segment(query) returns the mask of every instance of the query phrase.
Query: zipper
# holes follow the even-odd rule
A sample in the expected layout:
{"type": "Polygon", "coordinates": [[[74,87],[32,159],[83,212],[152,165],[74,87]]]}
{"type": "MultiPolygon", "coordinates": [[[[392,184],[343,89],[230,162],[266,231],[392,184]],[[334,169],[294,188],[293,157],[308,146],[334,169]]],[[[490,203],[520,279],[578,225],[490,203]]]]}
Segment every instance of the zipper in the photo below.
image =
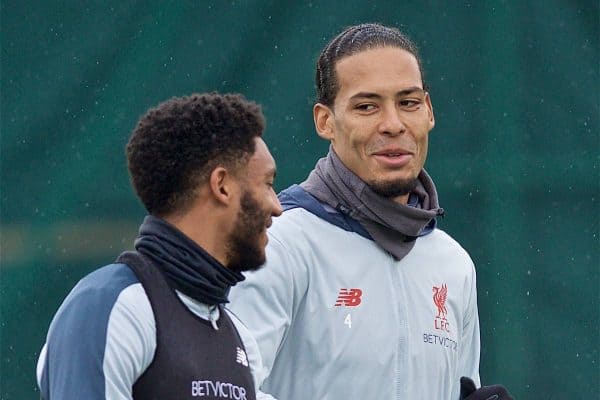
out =
{"type": "Polygon", "coordinates": [[[212,308],[209,308],[208,319],[210,322],[214,330],[218,331],[220,329],[219,328],[216,321],[218,318],[219,317],[214,315],[218,313],[218,308],[215,304],[212,308]]]}

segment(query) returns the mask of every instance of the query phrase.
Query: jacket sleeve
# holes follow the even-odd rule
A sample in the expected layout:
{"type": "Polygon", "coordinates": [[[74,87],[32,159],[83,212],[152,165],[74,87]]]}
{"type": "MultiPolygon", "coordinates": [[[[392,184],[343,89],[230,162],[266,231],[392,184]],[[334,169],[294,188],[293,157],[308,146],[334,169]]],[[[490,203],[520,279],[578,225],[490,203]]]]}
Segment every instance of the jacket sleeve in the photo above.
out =
{"type": "Polygon", "coordinates": [[[98,288],[86,281],[81,281],[73,290],[61,305],[51,324],[45,345],[38,361],[37,376],[42,398],[46,400],[62,399],[60,400],[81,399],[100,400],[104,399],[131,400],[133,384],[151,362],[156,344],[153,316],[150,305],[140,284],[117,288],[98,288]]]}
{"type": "Polygon", "coordinates": [[[273,397],[259,390],[259,385],[265,378],[261,375],[264,370],[258,346],[251,333],[245,325],[241,322],[237,316],[227,309],[228,313],[236,328],[244,346],[250,367],[253,375],[256,392],[256,400],[278,400],[273,397]]]}
{"type": "Polygon", "coordinates": [[[460,377],[464,376],[472,379],[478,387],[481,386],[479,373],[480,351],[480,337],[479,322],[477,302],[476,275],[474,266],[472,266],[470,275],[467,280],[465,291],[468,294],[465,308],[461,341],[461,349],[459,355],[459,376],[454,379],[452,394],[454,399],[458,399],[460,394],[460,377]]]}
{"type": "Polygon", "coordinates": [[[284,341],[298,306],[301,302],[307,290],[307,281],[304,262],[295,249],[287,247],[273,232],[269,230],[269,243],[266,251],[267,263],[257,271],[246,273],[246,279],[234,287],[229,296],[231,303],[229,307],[236,316],[241,320],[255,340],[262,359],[262,365],[256,373],[257,381],[257,389],[268,378],[277,356],[280,345],[284,341]]]}

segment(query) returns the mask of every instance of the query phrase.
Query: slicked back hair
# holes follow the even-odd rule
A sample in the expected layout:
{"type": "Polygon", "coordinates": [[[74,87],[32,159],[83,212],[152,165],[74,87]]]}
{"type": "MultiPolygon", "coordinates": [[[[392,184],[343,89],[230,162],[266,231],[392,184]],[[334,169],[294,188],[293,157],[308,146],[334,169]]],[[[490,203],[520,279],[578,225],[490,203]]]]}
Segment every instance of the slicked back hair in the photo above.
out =
{"type": "Polygon", "coordinates": [[[336,64],[340,59],[350,56],[365,50],[386,47],[396,47],[407,51],[416,57],[424,86],[424,76],[420,59],[416,45],[404,34],[395,28],[373,23],[367,23],[348,27],[328,43],[322,51],[317,61],[316,76],[317,102],[332,108],[339,89],[339,85],[335,70],[336,64]]]}
{"type": "Polygon", "coordinates": [[[219,94],[214,92],[170,99],[149,110],[140,119],[132,134],[126,147],[126,154],[132,184],[138,196],[150,214],[161,217],[172,214],[179,214],[187,211],[196,197],[202,184],[208,182],[209,174],[218,166],[222,166],[235,173],[241,166],[245,165],[255,151],[255,138],[262,136],[266,124],[259,104],[247,100],[240,94],[219,94]]]}

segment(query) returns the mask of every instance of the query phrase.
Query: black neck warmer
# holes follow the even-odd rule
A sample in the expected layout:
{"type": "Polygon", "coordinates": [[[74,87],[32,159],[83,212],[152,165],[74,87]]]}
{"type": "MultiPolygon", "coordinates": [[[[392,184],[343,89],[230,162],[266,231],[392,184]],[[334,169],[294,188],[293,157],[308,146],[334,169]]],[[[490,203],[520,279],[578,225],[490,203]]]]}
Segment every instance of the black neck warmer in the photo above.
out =
{"type": "Polygon", "coordinates": [[[136,250],[153,261],[156,266],[162,271],[171,287],[198,301],[210,305],[228,302],[229,288],[245,278],[242,274],[228,269],[180,231],[163,220],[149,215],[144,220],[139,229],[139,235],[134,244],[136,250]]]}

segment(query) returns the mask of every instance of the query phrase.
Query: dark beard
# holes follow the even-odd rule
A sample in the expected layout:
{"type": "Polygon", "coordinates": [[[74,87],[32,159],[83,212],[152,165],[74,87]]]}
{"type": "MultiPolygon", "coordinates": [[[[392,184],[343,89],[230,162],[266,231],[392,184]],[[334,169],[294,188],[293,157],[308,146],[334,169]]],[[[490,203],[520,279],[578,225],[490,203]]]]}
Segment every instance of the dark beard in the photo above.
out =
{"type": "Polygon", "coordinates": [[[381,196],[387,198],[393,198],[404,195],[410,194],[417,186],[418,178],[416,178],[409,180],[404,180],[388,182],[375,182],[367,183],[372,191],[381,196]]]}
{"type": "Polygon", "coordinates": [[[268,217],[261,208],[259,202],[255,200],[249,192],[245,191],[242,196],[240,203],[241,205],[234,228],[233,232],[229,240],[228,249],[228,257],[229,261],[228,268],[237,272],[251,271],[259,269],[266,262],[264,249],[258,241],[259,235],[265,228],[266,221],[268,217]]]}

